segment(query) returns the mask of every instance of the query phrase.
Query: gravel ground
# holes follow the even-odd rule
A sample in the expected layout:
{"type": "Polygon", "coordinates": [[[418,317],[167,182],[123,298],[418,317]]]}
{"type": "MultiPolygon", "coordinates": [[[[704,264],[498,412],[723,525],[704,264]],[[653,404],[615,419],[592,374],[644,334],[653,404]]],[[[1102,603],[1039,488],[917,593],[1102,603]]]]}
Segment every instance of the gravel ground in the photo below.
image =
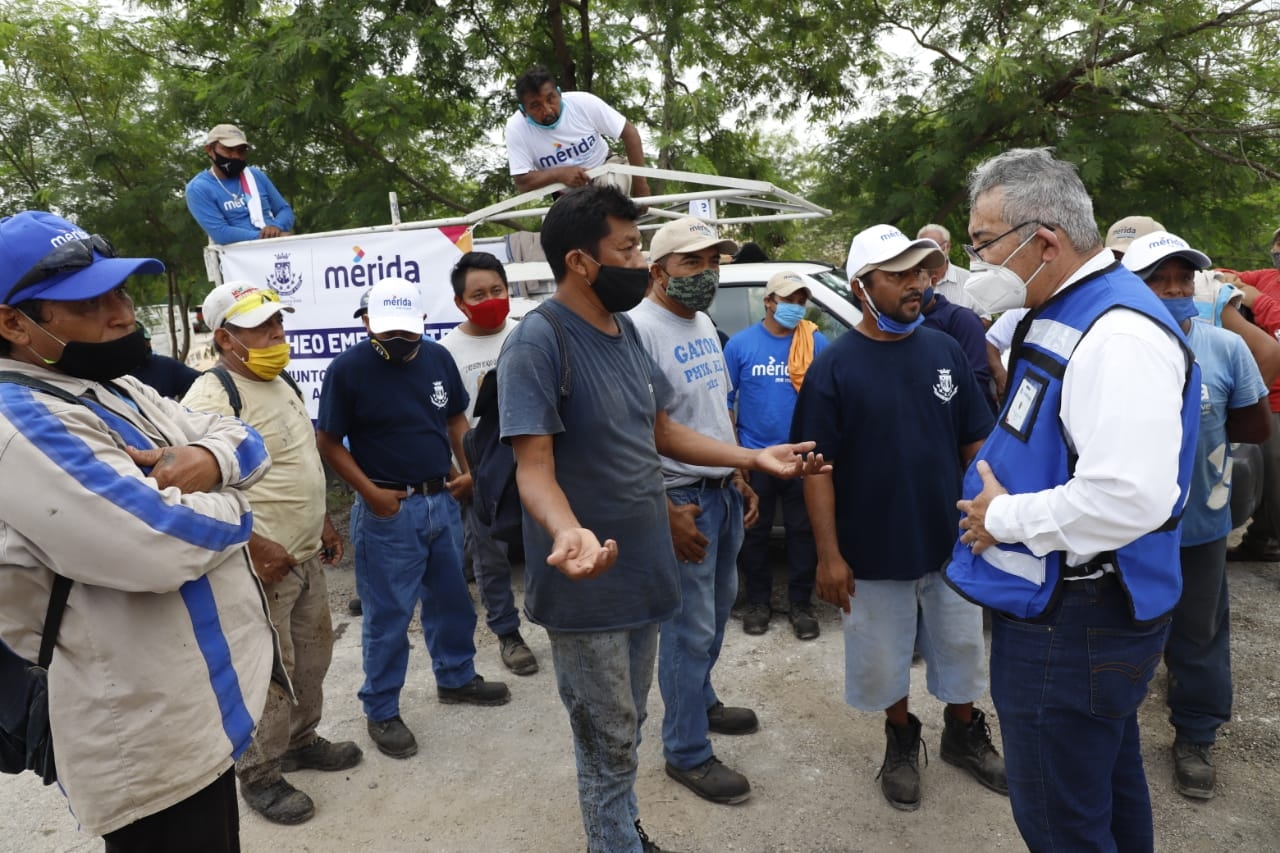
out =
{"type": "MultiPolygon", "coordinates": [[[[659,738],[662,699],[654,683],[637,787],[645,828],[665,850],[754,852],[1022,850],[1006,799],[981,787],[938,757],[943,706],[925,693],[923,664],[914,666],[911,700],[923,723],[930,764],[922,769],[924,805],[915,813],[896,812],[881,798],[875,776],[885,749],[882,717],[853,711],[843,701],[843,647],[837,610],[821,604],[822,637],[810,642],[797,642],[780,613],[766,636],[748,637],[732,621],[715,680],[725,702],[755,707],[763,723],[759,734],[715,738],[718,757],[752,779],[753,798],[730,808],[706,803],[664,776],[659,738]]],[[[556,692],[545,632],[526,626],[525,635],[544,668],[528,678],[504,675],[495,639],[480,622],[476,632],[478,670],[490,679],[506,678],[514,697],[506,707],[478,709],[437,704],[427,656],[417,633],[402,703],[406,722],[417,734],[422,749],[415,758],[396,762],[377,753],[367,737],[355,692],[360,682],[360,621],[345,610],[353,585],[349,561],[327,574],[337,636],[321,732],[331,739],[354,739],[367,750],[363,764],[343,774],[300,772],[289,778],[317,801],[317,816],[300,827],[278,828],[241,805],[243,849],[279,853],[362,850],[395,853],[578,851],[584,849],[568,723],[556,692]]],[[[1219,733],[1217,798],[1196,803],[1173,792],[1162,669],[1141,712],[1144,752],[1154,804],[1158,850],[1180,853],[1272,851],[1280,849],[1280,686],[1277,647],[1280,623],[1280,564],[1233,564],[1231,570],[1236,718],[1219,733]]],[[[0,778],[0,851],[100,851],[102,842],[79,833],[57,788],[43,788],[29,775],[0,778]]]]}

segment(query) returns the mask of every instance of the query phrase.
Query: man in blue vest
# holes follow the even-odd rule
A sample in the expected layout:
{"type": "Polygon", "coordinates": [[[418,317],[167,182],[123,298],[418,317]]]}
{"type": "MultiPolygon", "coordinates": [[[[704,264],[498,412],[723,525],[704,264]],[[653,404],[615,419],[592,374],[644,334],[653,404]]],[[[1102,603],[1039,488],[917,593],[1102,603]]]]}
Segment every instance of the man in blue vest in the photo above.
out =
{"type": "Polygon", "coordinates": [[[1054,159],[1047,149],[1013,149],[980,165],[970,177],[971,294],[990,314],[1024,306],[1031,309],[1014,336],[1005,407],[964,482],[960,538],[947,571],[948,580],[966,597],[992,608],[991,692],[1001,726],[1013,815],[1030,849],[1150,851],[1154,847],[1150,799],[1141,757],[1136,713],[1164,648],[1172,610],[1181,593],[1180,517],[1187,500],[1199,420],[1200,373],[1181,330],[1154,294],[1103,247],[1089,197],[1072,164],[1054,159]]]}

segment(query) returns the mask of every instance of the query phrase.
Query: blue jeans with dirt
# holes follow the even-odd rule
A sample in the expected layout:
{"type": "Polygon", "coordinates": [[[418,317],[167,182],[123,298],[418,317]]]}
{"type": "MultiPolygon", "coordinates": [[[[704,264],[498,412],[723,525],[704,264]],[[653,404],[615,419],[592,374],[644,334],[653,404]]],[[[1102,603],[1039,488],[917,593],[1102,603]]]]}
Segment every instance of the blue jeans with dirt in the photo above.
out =
{"type": "Polygon", "coordinates": [[[1180,549],[1183,584],[1182,596],[1174,610],[1164,657],[1170,680],[1166,698],[1177,739],[1199,744],[1214,744],[1218,727],[1230,720],[1232,708],[1232,681],[1230,659],[1229,607],[1226,568],[1226,542],[1226,538],[1180,549]]]}
{"type": "Polygon", "coordinates": [[[705,558],[699,563],[680,563],[681,604],[673,618],[661,624],[658,660],[658,679],[665,707],[662,731],[665,759],[680,770],[692,769],[710,759],[714,752],[708,736],[707,710],[719,701],[710,678],[722,646],[725,629],[737,592],[737,556],[743,540],[743,502],[741,494],[732,485],[710,488],[699,485],[667,489],[668,500],[677,505],[697,504],[702,512],[696,519],[696,527],[708,540],[705,558]]]}
{"type": "Polygon", "coordinates": [[[356,572],[356,588],[363,605],[362,652],[365,681],[358,693],[368,719],[380,722],[400,714],[399,695],[405,681],[410,647],[407,632],[416,604],[421,603],[422,630],[438,687],[453,688],[464,686],[474,678],[474,633],[476,618],[462,568],[462,527],[458,504],[446,491],[433,495],[415,494],[401,501],[398,512],[384,519],[373,514],[358,495],[351,511],[350,525],[356,572]]]}
{"type": "Polygon", "coordinates": [[[999,717],[1012,811],[1023,840],[1033,851],[1152,851],[1154,846],[1150,797],[1141,756],[1137,713],[1164,648],[1169,626],[1168,617],[1146,625],[1133,624],[1128,597],[1114,573],[1095,580],[1064,581],[1059,602],[1041,618],[1030,622],[993,614],[990,665],[993,701],[999,717]]]}
{"type": "Polygon", "coordinates": [[[639,811],[634,788],[638,765],[638,751],[657,649],[658,625],[652,624],[633,629],[602,632],[548,632],[558,689],[569,717],[575,748],[580,805],[589,853],[641,853],[642,847],[635,825],[639,811]]]}

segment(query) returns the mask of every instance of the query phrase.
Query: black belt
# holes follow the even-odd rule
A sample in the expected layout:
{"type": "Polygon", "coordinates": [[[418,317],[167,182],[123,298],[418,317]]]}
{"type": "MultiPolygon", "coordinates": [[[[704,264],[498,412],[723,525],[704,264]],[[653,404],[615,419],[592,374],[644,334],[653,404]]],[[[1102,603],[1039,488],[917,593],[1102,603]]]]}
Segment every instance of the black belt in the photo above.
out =
{"type": "Polygon", "coordinates": [[[434,495],[444,491],[447,487],[445,478],[438,477],[415,483],[372,481],[378,487],[404,492],[405,497],[415,494],[434,495]]]}
{"type": "Polygon", "coordinates": [[[734,473],[717,478],[702,478],[689,485],[673,487],[676,488],[713,489],[721,489],[729,486],[734,478],[734,473]]]}
{"type": "Polygon", "coordinates": [[[1098,557],[1078,566],[1064,566],[1062,576],[1063,580],[1071,581],[1090,577],[1102,572],[1097,579],[1118,576],[1113,555],[1103,558],[1098,557]]]}

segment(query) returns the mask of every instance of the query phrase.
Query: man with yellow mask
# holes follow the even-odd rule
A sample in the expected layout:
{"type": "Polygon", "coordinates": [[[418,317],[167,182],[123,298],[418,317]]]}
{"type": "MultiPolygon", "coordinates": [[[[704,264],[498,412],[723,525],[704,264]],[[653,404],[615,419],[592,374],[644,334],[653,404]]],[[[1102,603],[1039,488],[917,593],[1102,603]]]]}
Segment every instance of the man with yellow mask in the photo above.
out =
{"type": "Polygon", "coordinates": [[[283,778],[282,773],[300,769],[345,770],[360,762],[363,753],[354,742],[331,743],[315,733],[322,711],[322,683],[331,662],[333,635],[323,564],[337,564],[344,547],[326,512],[325,478],[311,421],[295,387],[283,371],[291,355],[285,338],[282,312],[293,312],[274,292],[245,282],[228,282],[211,291],[203,305],[212,330],[219,364],[195,381],[181,402],[190,409],[238,417],[261,432],[272,461],[272,471],[246,493],[253,511],[253,533],[248,546],[254,567],[264,586],[272,620],[297,699],[297,705],[274,683],[252,744],[235,764],[244,800],[268,821],[292,825],[308,820],[315,812],[313,801],[283,778]]]}

